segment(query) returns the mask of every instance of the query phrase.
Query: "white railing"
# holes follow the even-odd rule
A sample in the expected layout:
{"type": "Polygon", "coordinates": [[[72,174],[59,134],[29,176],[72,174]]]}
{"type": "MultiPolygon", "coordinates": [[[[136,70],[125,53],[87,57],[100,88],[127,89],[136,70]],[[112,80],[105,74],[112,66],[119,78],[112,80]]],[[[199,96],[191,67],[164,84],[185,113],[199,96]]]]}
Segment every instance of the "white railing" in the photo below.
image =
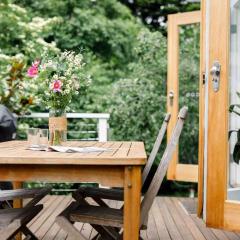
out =
{"type": "MultiPolygon", "coordinates": [[[[110,117],[110,114],[104,113],[67,113],[67,118],[70,119],[95,119],[98,121],[97,126],[97,132],[98,138],[97,136],[98,141],[103,142],[107,141],[108,137],[108,121],[110,117]]],[[[49,113],[31,113],[30,115],[26,115],[19,117],[22,118],[47,118],[49,117],[49,113]]]]}

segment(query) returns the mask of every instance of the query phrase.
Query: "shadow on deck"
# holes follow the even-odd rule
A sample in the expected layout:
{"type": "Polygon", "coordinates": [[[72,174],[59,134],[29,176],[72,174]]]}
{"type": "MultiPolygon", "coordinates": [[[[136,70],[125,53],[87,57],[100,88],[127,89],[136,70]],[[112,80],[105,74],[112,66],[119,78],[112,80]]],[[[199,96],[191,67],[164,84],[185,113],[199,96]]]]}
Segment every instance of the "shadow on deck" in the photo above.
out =
{"type": "MultiPolygon", "coordinates": [[[[148,229],[145,231],[141,231],[141,235],[143,239],[154,240],[240,240],[240,233],[229,232],[208,228],[205,225],[203,221],[196,216],[196,200],[194,199],[163,197],[157,197],[151,209],[148,225],[148,229]]],[[[68,240],[67,234],[54,222],[55,218],[72,200],[71,196],[48,196],[41,201],[44,205],[44,209],[29,225],[30,229],[36,234],[39,239],[50,240],[68,240]]],[[[78,223],[76,226],[88,240],[95,236],[96,232],[92,229],[90,225],[78,223]]],[[[114,207],[119,207],[122,203],[111,201],[113,202],[108,202],[114,207]]]]}

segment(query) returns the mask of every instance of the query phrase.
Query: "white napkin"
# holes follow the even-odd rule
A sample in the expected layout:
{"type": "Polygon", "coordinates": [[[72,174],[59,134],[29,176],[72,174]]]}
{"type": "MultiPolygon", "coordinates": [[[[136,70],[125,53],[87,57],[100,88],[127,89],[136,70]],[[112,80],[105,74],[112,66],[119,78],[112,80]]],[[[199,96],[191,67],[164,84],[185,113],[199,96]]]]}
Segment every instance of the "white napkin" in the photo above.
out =
{"type": "Polygon", "coordinates": [[[50,146],[49,149],[59,152],[66,153],[87,153],[98,152],[111,151],[111,149],[104,148],[98,147],[71,147],[55,146],[50,146]]]}

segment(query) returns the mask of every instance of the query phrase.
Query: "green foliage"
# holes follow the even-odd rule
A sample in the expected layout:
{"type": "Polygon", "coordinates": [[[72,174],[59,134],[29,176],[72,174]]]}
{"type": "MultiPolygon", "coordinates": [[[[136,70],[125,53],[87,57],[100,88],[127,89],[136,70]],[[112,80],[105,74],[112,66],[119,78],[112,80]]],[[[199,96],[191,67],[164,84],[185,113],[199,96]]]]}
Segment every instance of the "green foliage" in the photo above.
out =
{"type": "Polygon", "coordinates": [[[63,50],[69,50],[80,51],[84,56],[87,65],[86,70],[88,74],[92,76],[92,85],[88,92],[84,101],[77,99],[74,110],[79,111],[84,111],[99,112],[106,111],[104,96],[108,96],[111,91],[111,84],[126,76],[127,76],[126,65],[132,61],[134,57],[133,50],[137,40],[137,36],[139,32],[143,27],[141,23],[133,16],[128,8],[115,0],[94,1],[84,0],[79,1],[75,0],[70,1],[66,0],[59,1],[53,0],[44,0],[40,1],[28,0],[15,0],[14,2],[28,9],[31,13],[32,17],[36,15],[44,16],[45,18],[52,17],[61,16],[64,23],[57,26],[53,29],[52,34],[44,39],[47,41],[54,40],[59,48],[63,50]]]}
{"type": "Polygon", "coordinates": [[[179,106],[187,105],[189,109],[189,113],[184,128],[183,132],[180,139],[179,151],[180,155],[179,160],[181,163],[198,164],[198,147],[199,115],[199,77],[200,55],[200,24],[193,24],[180,27],[180,43],[179,66],[179,106]]]}
{"type": "Polygon", "coordinates": [[[43,38],[43,37],[47,36],[53,25],[57,24],[60,20],[59,18],[44,19],[39,17],[30,18],[26,9],[14,4],[9,3],[9,1],[5,1],[5,3],[0,3],[0,82],[0,102],[8,107],[14,112],[20,113],[29,109],[33,102],[37,103],[37,99],[34,98],[34,93],[36,90],[36,85],[32,82],[26,79],[26,64],[38,56],[39,56],[42,51],[55,52],[59,51],[54,42],[47,43],[43,38]]]}
{"type": "MultiPolygon", "coordinates": [[[[240,129],[233,129],[229,131],[229,140],[232,134],[233,133],[237,133],[237,140],[234,147],[233,156],[234,161],[238,164],[239,164],[240,160],[240,129]]],[[[240,104],[231,104],[229,108],[229,112],[238,115],[236,116],[240,116],[240,104]]],[[[236,93],[238,97],[239,99],[240,97],[240,92],[236,92],[236,93]]]]}
{"type": "Polygon", "coordinates": [[[114,85],[113,92],[109,102],[109,106],[111,109],[111,126],[113,138],[118,140],[122,139],[131,140],[144,140],[149,151],[151,148],[162,122],[165,111],[166,99],[166,74],[167,66],[166,53],[167,49],[166,44],[166,40],[159,31],[153,33],[148,30],[144,30],[139,34],[138,43],[134,49],[135,57],[135,61],[128,65],[129,74],[127,79],[122,79],[114,85]]]}
{"type": "MultiPolygon", "coordinates": [[[[166,111],[167,48],[166,43],[166,14],[199,9],[199,4],[184,4],[183,0],[179,1],[173,0],[165,1],[159,0],[127,2],[123,0],[131,9],[135,16],[139,16],[147,26],[151,26],[151,31],[143,24],[139,18],[134,17],[128,8],[116,0],[91,1],[87,0],[43,0],[39,1],[31,0],[11,0],[27,14],[14,13],[14,9],[0,9],[0,29],[7,28],[8,34],[0,30],[0,51],[11,58],[18,53],[23,53],[23,65],[21,65],[20,71],[16,70],[17,79],[22,80],[26,71],[25,66],[38,57],[45,48],[56,51],[73,50],[82,54],[86,63],[83,74],[91,75],[92,81],[91,88],[73,98],[71,109],[81,112],[110,112],[111,138],[119,140],[145,140],[147,150],[150,151],[166,111]],[[36,16],[40,16],[44,19],[39,20],[36,16]]],[[[195,43],[199,40],[199,29],[192,26],[182,29],[180,39],[180,58],[184,60],[180,62],[180,106],[186,104],[190,110],[189,120],[184,130],[185,135],[181,139],[182,149],[180,159],[184,162],[196,162],[198,126],[197,114],[198,110],[197,99],[186,96],[198,90],[199,45],[195,43]]],[[[15,111],[21,107],[17,102],[21,102],[14,98],[8,98],[5,102],[15,111]]],[[[3,71],[5,63],[0,62],[0,81],[5,78],[1,74],[10,75],[10,69],[3,71]]],[[[0,86],[0,96],[7,92],[5,84],[0,86]]],[[[46,107],[35,104],[35,111],[44,111],[46,107]]],[[[30,98],[27,94],[28,90],[23,90],[28,102],[30,98]]],[[[18,86],[13,93],[19,93],[18,86]]],[[[36,89],[32,88],[30,92],[36,93],[36,89]]],[[[30,109],[28,104],[25,109],[30,109]]],[[[3,80],[8,84],[10,81],[3,80]]],[[[9,89],[14,86],[8,85],[9,89]]]]}
{"type": "Polygon", "coordinates": [[[167,30],[166,28],[167,24],[168,14],[172,14],[180,12],[184,12],[200,10],[200,3],[196,3],[185,0],[130,0],[120,0],[120,1],[128,6],[131,10],[134,15],[141,18],[143,22],[144,23],[150,28],[152,29],[159,30],[165,35],[167,34],[167,30]]]}

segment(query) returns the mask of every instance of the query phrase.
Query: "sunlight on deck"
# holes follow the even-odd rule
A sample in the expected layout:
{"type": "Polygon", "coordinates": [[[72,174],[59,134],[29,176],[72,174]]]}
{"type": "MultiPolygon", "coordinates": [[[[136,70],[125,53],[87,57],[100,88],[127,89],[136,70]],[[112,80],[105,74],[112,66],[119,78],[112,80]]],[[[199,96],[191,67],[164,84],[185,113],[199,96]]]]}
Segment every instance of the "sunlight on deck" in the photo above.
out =
{"type": "MultiPolygon", "coordinates": [[[[202,220],[198,218],[195,213],[196,211],[196,200],[194,199],[163,197],[156,198],[151,210],[148,225],[148,230],[140,232],[143,239],[160,240],[240,240],[240,233],[228,232],[214,229],[206,228],[202,220]]],[[[34,232],[39,239],[50,240],[68,240],[67,234],[54,222],[55,218],[72,200],[71,196],[48,196],[41,201],[44,205],[44,209],[29,225],[30,229],[34,232]]],[[[78,223],[76,226],[88,240],[95,236],[96,232],[92,229],[90,225],[78,223]]],[[[121,206],[121,203],[115,201],[107,202],[113,207],[117,207],[121,206]]]]}

